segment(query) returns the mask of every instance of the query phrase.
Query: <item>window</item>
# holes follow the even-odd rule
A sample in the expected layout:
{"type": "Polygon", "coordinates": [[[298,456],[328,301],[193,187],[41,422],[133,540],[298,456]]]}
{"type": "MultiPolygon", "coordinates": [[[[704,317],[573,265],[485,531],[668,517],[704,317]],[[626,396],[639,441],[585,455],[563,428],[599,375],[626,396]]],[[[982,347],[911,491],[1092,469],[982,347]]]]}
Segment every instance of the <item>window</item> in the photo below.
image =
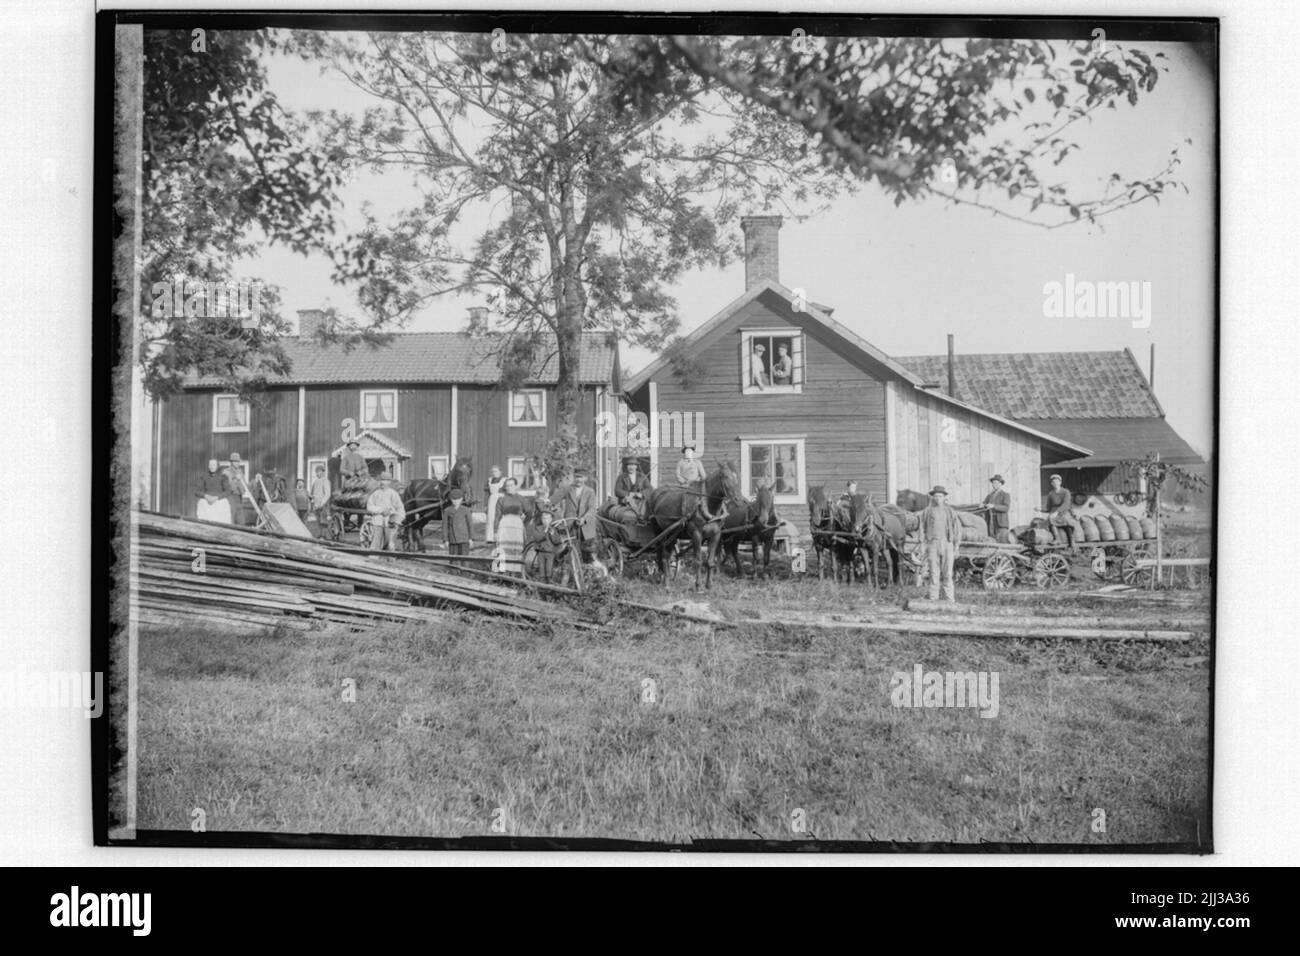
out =
{"type": "Polygon", "coordinates": [[[747,395],[764,394],[801,394],[805,378],[803,333],[796,329],[771,329],[767,330],[742,330],[741,356],[742,378],[742,392],[747,395]]]}
{"type": "Polygon", "coordinates": [[[397,428],[397,392],[393,390],[362,390],[361,395],[361,428],[397,428]]]}
{"type": "Polygon", "coordinates": [[[527,470],[527,459],[523,457],[511,457],[507,459],[506,477],[514,477],[522,488],[525,481],[527,470]]]}
{"type": "Polygon", "coordinates": [[[545,389],[519,389],[509,391],[509,425],[519,427],[540,427],[546,425],[546,416],[545,389]]]}
{"type": "Polygon", "coordinates": [[[213,399],[213,432],[249,432],[249,406],[247,402],[240,401],[237,395],[231,394],[216,394],[213,399]]]}
{"type": "Polygon", "coordinates": [[[777,503],[802,503],[805,492],[805,440],[801,438],[773,438],[769,439],[742,439],[742,494],[752,496],[760,485],[772,486],[777,503]]]}
{"type": "Polygon", "coordinates": [[[307,488],[310,490],[312,482],[318,477],[316,471],[318,467],[324,469],[324,478],[329,479],[329,470],[327,458],[322,457],[307,458],[306,469],[306,473],[303,477],[306,481],[307,488]]]}
{"type": "Polygon", "coordinates": [[[449,456],[442,455],[428,456],[428,464],[427,477],[441,480],[445,478],[449,471],[449,456]]]}

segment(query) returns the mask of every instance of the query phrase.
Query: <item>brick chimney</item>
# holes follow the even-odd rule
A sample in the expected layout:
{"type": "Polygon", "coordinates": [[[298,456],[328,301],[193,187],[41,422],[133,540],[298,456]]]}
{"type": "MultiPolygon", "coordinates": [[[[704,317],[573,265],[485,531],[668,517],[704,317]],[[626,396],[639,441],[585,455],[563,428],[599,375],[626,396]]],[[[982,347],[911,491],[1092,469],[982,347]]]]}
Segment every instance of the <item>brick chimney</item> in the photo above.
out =
{"type": "Polygon", "coordinates": [[[311,338],[325,323],[324,311],[320,309],[304,309],[298,310],[299,322],[298,334],[301,339],[311,338]]]}
{"type": "Polygon", "coordinates": [[[780,215],[754,215],[743,217],[740,222],[745,238],[745,290],[769,279],[779,283],[779,233],[783,220],[780,215]]]}

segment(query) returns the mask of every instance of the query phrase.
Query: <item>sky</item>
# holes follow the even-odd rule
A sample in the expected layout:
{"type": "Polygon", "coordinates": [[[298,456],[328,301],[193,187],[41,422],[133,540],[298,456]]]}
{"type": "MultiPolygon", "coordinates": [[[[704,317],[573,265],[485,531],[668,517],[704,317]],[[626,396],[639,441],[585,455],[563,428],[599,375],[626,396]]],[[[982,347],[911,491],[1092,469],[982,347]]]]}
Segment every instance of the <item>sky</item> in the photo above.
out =
{"type": "MultiPolygon", "coordinates": [[[[1049,231],[936,199],[896,206],[870,183],[808,218],[787,218],[781,233],[781,283],[835,309],[834,318],[891,356],[944,353],[949,332],[959,353],[1130,349],[1145,372],[1152,343],[1155,347],[1155,391],[1175,429],[1204,456],[1213,449],[1215,278],[1215,100],[1212,74],[1185,45],[1140,44],[1147,53],[1164,52],[1169,70],[1136,106],[1105,110],[1071,137],[1082,148],[1061,167],[1062,178],[1086,196],[1096,195],[1112,171],[1132,180],[1157,173],[1176,146],[1183,161],[1176,174],[1186,186],[1099,220],[1049,231]],[[1044,306],[1047,283],[1065,283],[1069,274],[1076,281],[1150,283],[1150,324],[1139,329],[1130,318],[1047,317],[1044,306]]],[[[287,313],[330,305],[355,312],[352,291],[332,284],[328,260],[267,247],[246,269],[280,288],[287,313]]],[[[287,109],[360,109],[367,100],[346,81],[299,60],[275,58],[267,62],[269,84],[287,109]]],[[[669,289],[678,302],[682,334],[701,325],[743,291],[743,263],[690,273],[669,289]]],[[[363,173],[342,192],[341,221],[354,225],[364,202],[383,215],[414,202],[416,195],[409,173],[390,171],[381,176],[363,173]]],[[[461,330],[474,299],[446,297],[412,318],[408,331],[461,330]]],[[[623,348],[623,368],[634,372],[655,357],[649,350],[623,348]]],[[[463,222],[466,237],[483,223],[463,222]]]]}

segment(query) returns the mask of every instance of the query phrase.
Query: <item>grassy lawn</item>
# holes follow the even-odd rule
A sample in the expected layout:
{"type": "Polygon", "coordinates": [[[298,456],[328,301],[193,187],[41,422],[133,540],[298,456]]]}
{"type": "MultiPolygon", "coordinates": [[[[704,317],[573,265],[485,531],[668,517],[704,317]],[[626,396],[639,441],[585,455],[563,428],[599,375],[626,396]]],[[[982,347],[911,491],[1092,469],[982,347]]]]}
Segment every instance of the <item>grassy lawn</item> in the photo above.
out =
{"type": "MultiPolygon", "coordinates": [[[[697,838],[1106,843],[1194,842],[1207,839],[1208,650],[1204,641],[1167,647],[956,639],[859,631],[829,632],[759,625],[717,630],[650,617],[620,621],[604,632],[522,631],[498,621],[475,619],[438,631],[392,628],[356,634],[342,629],[272,636],[144,630],[141,644],[139,826],[189,830],[192,809],[204,809],[207,829],[440,836],[488,836],[496,815],[514,835],[677,840],[697,838]],[[919,664],[927,670],[998,672],[1001,700],[997,717],[981,718],[974,709],[893,707],[890,678],[919,664]],[[808,832],[791,833],[794,811],[802,810],[808,832]],[[345,679],[355,681],[356,702],[343,701],[345,679]],[[1096,808],[1105,811],[1105,832],[1093,832],[1096,808]]],[[[709,596],[731,618],[750,607],[798,601],[822,614],[861,601],[850,589],[813,581],[759,585],[727,578],[709,596]]],[[[628,592],[643,600],[658,592],[634,584],[628,592]]],[[[673,595],[694,598],[683,583],[673,595]]]]}

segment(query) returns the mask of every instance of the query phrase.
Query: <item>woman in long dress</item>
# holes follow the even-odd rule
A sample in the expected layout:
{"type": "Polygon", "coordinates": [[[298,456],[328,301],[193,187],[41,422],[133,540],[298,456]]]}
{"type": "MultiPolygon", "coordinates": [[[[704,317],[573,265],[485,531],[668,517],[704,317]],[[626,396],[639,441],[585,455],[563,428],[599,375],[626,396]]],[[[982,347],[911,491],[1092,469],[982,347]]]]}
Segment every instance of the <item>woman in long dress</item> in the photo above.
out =
{"type": "Polygon", "coordinates": [[[497,506],[505,480],[502,476],[501,470],[498,466],[494,466],[490,469],[489,478],[485,487],[487,498],[486,511],[487,521],[485,531],[485,541],[491,543],[496,540],[494,522],[497,506]]]}
{"type": "Polygon", "coordinates": [[[501,492],[498,496],[490,524],[498,549],[501,553],[503,573],[523,575],[522,561],[525,539],[524,519],[525,509],[525,499],[517,493],[517,481],[513,477],[505,479],[501,492]]]}
{"type": "Polygon", "coordinates": [[[208,460],[208,472],[201,476],[196,487],[196,517],[201,520],[231,524],[231,514],[228,496],[230,492],[228,480],[218,469],[218,460],[208,460]]]}

